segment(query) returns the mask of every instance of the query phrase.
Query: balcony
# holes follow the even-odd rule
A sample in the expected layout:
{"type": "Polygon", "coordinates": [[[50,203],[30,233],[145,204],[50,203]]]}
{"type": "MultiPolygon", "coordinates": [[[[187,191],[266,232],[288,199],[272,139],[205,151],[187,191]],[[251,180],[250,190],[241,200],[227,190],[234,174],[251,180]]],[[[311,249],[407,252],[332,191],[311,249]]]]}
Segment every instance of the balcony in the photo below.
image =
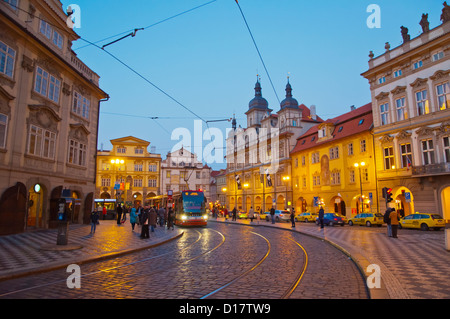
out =
{"type": "Polygon", "coordinates": [[[412,172],[412,176],[415,177],[428,176],[439,175],[443,175],[450,174],[450,163],[440,163],[438,164],[433,164],[429,165],[417,166],[413,167],[412,172]]]}

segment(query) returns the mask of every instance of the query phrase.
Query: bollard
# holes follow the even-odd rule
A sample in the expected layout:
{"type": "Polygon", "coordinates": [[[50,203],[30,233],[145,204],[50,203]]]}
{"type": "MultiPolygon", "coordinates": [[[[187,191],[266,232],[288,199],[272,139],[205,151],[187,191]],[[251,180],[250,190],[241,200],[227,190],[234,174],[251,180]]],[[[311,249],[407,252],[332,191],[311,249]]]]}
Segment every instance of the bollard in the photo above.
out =
{"type": "Polygon", "coordinates": [[[68,244],[68,240],[69,224],[67,221],[59,221],[58,225],[57,244],[58,245],[66,245],[68,244]]]}

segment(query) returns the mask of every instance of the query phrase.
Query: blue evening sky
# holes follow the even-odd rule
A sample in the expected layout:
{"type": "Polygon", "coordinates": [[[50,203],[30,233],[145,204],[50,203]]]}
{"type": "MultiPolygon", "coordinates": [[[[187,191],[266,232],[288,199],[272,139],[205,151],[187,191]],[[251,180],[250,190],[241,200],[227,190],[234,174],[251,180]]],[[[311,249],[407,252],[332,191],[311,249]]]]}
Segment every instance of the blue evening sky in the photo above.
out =
{"type": "MultiPolygon", "coordinates": [[[[288,73],[295,98],[306,106],[316,105],[318,115],[325,119],[350,111],[351,104],[358,107],[371,102],[369,84],[360,74],[368,69],[369,51],[373,50],[376,57],[384,52],[385,42],[390,42],[392,49],[402,43],[400,26],[408,27],[412,39],[421,33],[419,22],[423,13],[429,13],[430,29],[439,26],[443,0],[342,0],[336,1],[266,0],[240,0],[239,2],[254,36],[280,100],[284,99],[288,73]],[[369,4],[377,4],[381,10],[381,29],[369,29],[366,22],[371,13],[366,11],[369,4]]],[[[235,0],[216,0],[208,5],[142,31],[106,48],[112,53],[164,91],[205,120],[215,120],[231,118],[235,112],[239,125],[246,127],[245,113],[248,109],[248,102],[253,98],[256,75],[260,74],[263,93],[274,113],[279,110],[279,103],[263,67],[235,0]]],[[[193,146],[195,116],[102,51],[80,39],[74,43],[73,48],[80,58],[101,77],[100,85],[111,97],[110,102],[102,103],[99,132],[99,148],[111,149],[110,140],[131,135],[149,141],[163,157],[180,141],[171,139],[171,133],[177,128],[184,127],[191,131],[193,146]],[[147,117],[163,117],[155,121],[147,117]]],[[[132,0],[128,1],[108,0],[62,0],[64,9],[72,3],[81,7],[81,28],[74,30],[82,37],[93,42],[137,28],[146,27],[212,0],[132,0]]],[[[231,122],[216,122],[209,125],[220,129],[224,135],[231,122]]],[[[206,140],[191,151],[199,153],[211,142],[206,140]]],[[[101,46],[121,37],[125,34],[97,43],[101,46]]],[[[214,141],[214,147],[225,146],[223,141],[214,141]]],[[[213,168],[225,168],[223,164],[212,164],[213,168]]],[[[204,122],[201,130],[208,131],[204,122]]]]}

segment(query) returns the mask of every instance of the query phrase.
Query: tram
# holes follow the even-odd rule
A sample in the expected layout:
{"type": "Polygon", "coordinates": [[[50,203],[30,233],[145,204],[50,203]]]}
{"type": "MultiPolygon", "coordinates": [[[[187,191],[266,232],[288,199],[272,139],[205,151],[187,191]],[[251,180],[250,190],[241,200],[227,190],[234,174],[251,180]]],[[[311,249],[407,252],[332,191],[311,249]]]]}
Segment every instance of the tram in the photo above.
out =
{"type": "Polygon", "coordinates": [[[206,198],[203,191],[183,191],[178,195],[173,197],[174,204],[175,218],[175,225],[182,226],[207,226],[208,215],[206,211],[206,198]]]}

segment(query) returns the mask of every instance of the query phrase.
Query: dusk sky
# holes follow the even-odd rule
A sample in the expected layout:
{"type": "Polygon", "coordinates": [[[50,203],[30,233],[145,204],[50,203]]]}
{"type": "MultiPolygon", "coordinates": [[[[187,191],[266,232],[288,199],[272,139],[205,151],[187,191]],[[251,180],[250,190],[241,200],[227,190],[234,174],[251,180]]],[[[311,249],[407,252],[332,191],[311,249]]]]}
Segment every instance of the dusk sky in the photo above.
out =
{"type": "MultiPolygon", "coordinates": [[[[192,144],[194,144],[194,120],[199,120],[187,108],[205,120],[218,120],[231,118],[235,112],[239,126],[246,127],[246,113],[249,101],[254,97],[254,84],[259,73],[264,96],[275,113],[280,109],[279,103],[253,43],[235,0],[144,0],[120,1],[62,0],[64,9],[71,4],[77,4],[81,9],[81,27],[74,30],[83,38],[92,42],[113,37],[97,44],[102,46],[127,34],[133,29],[147,27],[165,19],[202,5],[206,5],[164,22],[137,32],[136,37],[129,37],[105,48],[181,104],[177,103],[104,52],[80,39],[72,47],[81,60],[101,76],[100,87],[112,97],[108,102],[101,104],[99,135],[99,148],[111,149],[110,139],[133,136],[149,141],[164,158],[179,141],[170,139],[172,132],[179,127],[188,128],[192,133],[192,144]],[[155,121],[148,117],[161,117],[155,121]]],[[[368,69],[369,50],[377,56],[383,53],[386,41],[394,48],[402,43],[400,26],[407,27],[412,39],[421,33],[420,20],[423,13],[429,13],[430,29],[439,26],[443,0],[351,0],[329,1],[271,0],[239,0],[240,5],[255,39],[280,100],[284,99],[286,82],[289,74],[294,97],[307,106],[316,105],[318,115],[325,120],[347,112],[353,104],[358,107],[371,102],[369,84],[360,74],[368,69]],[[373,12],[366,12],[369,4],[377,4],[381,10],[381,28],[369,28],[366,21],[373,12]]],[[[211,128],[219,128],[225,137],[229,122],[209,123],[211,128]]],[[[203,145],[191,150],[198,153],[211,141],[203,141],[203,145]]],[[[226,167],[221,163],[210,165],[216,169],[226,167]]],[[[223,141],[215,141],[215,146],[225,146],[223,141]]],[[[203,133],[208,129],[203,122],[203,133]]]]}

